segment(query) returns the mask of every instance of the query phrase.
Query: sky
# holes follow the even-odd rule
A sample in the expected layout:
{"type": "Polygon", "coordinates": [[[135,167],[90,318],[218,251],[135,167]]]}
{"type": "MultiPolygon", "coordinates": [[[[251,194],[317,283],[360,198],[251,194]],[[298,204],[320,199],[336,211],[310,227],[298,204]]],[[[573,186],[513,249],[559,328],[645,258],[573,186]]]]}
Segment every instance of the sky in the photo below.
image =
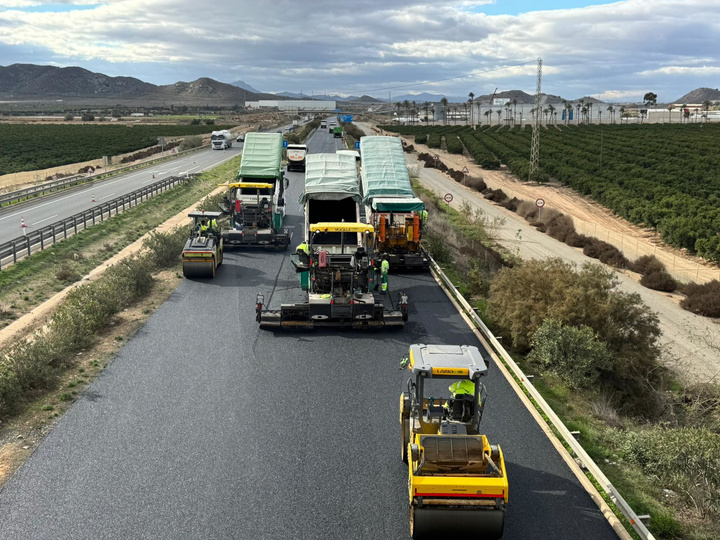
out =
{"type": "Polygon", "coordinates": [[[659,102],[669,102],[698,87],[720,87],[720,0],[626,0],[612,3],[599,0],[235,0],[215,2],[192,0],[0,0],[0,66],[24,63],[78,66],[112,76],[130,76],[159,85],[191,80],[204,76],[225,82],[242,80],[262,91],[286,91],[319,94],[368,94],[380,97],[421,92],[459,96],[514,89],[535,93],[537,57],[543,59],[543,91],[570,99],[591,95],[607,101],[639,101],[648,90],[657,93],[659,102]]]}

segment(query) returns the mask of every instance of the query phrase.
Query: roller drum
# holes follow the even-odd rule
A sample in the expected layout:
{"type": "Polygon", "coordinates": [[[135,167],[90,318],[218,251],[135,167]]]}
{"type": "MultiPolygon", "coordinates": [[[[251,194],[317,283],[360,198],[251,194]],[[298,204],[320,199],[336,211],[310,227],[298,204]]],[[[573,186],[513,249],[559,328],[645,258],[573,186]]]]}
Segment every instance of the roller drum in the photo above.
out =
{"type": "Polygon", "coordinates": [[[411,506],[411,514],[410,518],[412,538],[416,540],[460,537],[455,535],[467,535],[466,538],[476,538],[486,540],[496,540],[502,537],[504,529],[504,510],[498,509],[484,509],[456,507],[433,507],[427,506],[421,507],[411,506]]]}
{"type": "Polygon", "coordinates": [[[215,266],[214,261],[209,261],[205,262],[183,262],[183,277],[192,279],[195,278],[215,278],[215,266]]]}

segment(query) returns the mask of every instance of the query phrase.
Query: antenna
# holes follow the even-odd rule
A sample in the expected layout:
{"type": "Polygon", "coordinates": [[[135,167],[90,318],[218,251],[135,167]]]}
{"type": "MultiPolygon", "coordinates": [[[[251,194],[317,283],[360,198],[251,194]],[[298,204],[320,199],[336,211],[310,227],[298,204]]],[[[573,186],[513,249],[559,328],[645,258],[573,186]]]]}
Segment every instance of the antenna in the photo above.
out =
{"type": "Polygon", "coordinates": [[[531,153],[529,171],[529,180],[531,181],[537,176],[539,169],[539,134],[540,128],[541,102],[542,61],[539,57],[537,60],[537,84],[535,98],[535,114],[533,119],[533,123],[531,145],[531,153]]]}

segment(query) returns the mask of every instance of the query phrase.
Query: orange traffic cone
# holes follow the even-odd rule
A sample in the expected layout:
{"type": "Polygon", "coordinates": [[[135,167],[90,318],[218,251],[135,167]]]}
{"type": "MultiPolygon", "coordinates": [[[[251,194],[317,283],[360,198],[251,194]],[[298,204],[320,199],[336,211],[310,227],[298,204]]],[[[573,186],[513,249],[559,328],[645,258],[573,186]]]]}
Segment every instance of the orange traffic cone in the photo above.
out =
{"type": "Polygon", "coordinates": [[[92,201],[90,202],[96,202],[96,200],[94,196],[94,193],[90,194],[92,195],[92,201]]]}
{"type": "Polygon", "coordinates": [[[26,226],[25,222],[24,217],[21,216],[21,226],[24,236],[26,233],[26,226]]]}

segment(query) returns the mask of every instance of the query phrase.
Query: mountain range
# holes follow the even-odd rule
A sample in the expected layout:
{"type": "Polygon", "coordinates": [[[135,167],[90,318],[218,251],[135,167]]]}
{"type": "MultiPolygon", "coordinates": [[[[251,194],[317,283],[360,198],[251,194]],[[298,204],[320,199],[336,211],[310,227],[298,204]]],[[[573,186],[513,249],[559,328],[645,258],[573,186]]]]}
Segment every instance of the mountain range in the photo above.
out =
{"type": "Polygon", "coordinates": [[[189,82],[179,82],[168,85],[154,85],[132,77],[112,77],[77,67],[68,67],[44,66],[28,64],[14,64],[6,67],[0,66],[0,98],[9,99],[102,100],[106,101],[127,102],[140,101],[185,104],[206,104],[220,105],[241,104],[247,100],[268,99],[278,99],[273,95],[253,92],[205,77],[189,82]]]}
{"type": "MultiPolygon", "coordinates": [[[[241,80],[228,84],[204,77],[188,82],[179,82],[167,85],[156,85],[131,77],[112,77],[77,67],[61,67],[26,64],[14,64],[6,67],[0,66],[0,99],[21,100],[33,100],[102,101],[112,103],[131,103],[144,102],[170,104],[209,104],[223,106],[241,104],[246,101],[264,99],[328,99],[348,103],[385,103],[384,96],[310,96],[290,92],[264,93],[241,80]]],[[[535,97],[519,89],[474,96],[474,102],[487,106],[493,98],[510,101],[516,100],[518,104],[532,104],[535,97]]],[[[391,96],[393,103],[408,101],[421,105],[426,102],[439,102],[444,96],[451,103],[466,103],[469,97],[447,96],[441,94],[420,93],[391,96]]],[[[702,103],[706,101],[720,101],[720,89],[698,88],[677,99],[673,103],[702,103]]],[[[544,98],[545,103],[561,103],[565,100],[561,96],[546,94],[544,98]]],[[[602,101],[591,97],[583,97],[585,103],[602,103],[602,101]]],[[[568,100],[575,103],[580,99],[568,100]]]]}

